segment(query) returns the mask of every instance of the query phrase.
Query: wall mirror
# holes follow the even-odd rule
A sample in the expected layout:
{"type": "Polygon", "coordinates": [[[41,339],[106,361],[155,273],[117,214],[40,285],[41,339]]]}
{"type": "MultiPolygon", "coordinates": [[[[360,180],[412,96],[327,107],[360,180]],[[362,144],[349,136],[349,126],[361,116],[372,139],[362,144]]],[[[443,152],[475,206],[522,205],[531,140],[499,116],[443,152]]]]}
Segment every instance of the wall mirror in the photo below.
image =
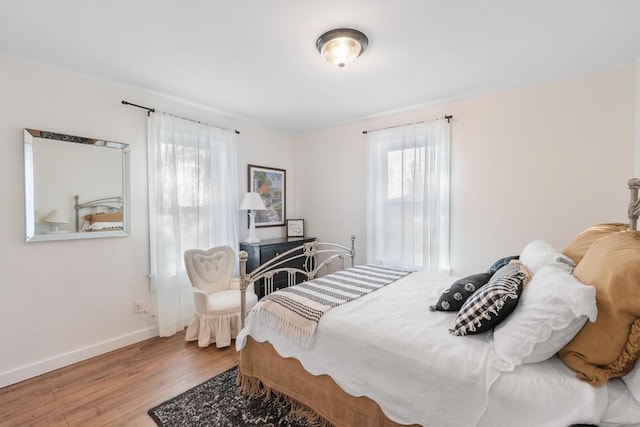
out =
{"type": "Polygon", "coordinates": [[[25,209],[26,241],[31,242],[127,236],[129,231],[129,208],[128,197],[129,175],[129,151],[128,144],[24,128],[25,184],[25,209]]]}

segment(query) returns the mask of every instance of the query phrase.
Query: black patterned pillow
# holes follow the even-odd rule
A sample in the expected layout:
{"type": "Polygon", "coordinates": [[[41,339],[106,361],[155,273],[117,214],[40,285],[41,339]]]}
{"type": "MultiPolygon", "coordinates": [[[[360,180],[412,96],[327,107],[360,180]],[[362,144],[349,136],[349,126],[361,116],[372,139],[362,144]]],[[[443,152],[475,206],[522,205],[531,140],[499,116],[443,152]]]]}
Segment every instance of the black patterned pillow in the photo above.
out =
{"type": "Polygon", "coordinates": [[[458,313],[454,328],[449,330],[452,334],[459,336],[477,334],[490,330],[504,320],[517,306],[523,287],[531,279],[531,274],[518,260],[512,260],[509,264],[499,269],[491,278],[488,283],[471,296],[463,305],[458,313]]]}
{"type": "Polygon", "coordinates": [[[505,266],[512,260],[517,260],[519,259],[519,255],[515,255],[513,256],[509,256],[498,259],[489,269],[487,272],[493,275],[496,271],[505,266]]]}
{"type": "Polygon", "coordinates": [[[444,290],[436,304],[429,307],[430,311],[458,311],[469,297],[489,281],[492,275],[488,273],[479,273],[462,278],[454,282],[448,289],[444,290]]]}

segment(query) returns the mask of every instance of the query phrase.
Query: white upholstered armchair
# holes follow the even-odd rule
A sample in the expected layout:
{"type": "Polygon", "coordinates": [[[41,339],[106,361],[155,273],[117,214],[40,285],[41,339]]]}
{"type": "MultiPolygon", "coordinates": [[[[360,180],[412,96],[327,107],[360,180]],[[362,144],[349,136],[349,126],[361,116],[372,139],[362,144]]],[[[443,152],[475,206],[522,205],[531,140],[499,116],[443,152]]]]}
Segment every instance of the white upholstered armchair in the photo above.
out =
{"type": "MultiPolygon", "coordinates": [[[[234,250],[228,246],[219,246],[207,250],[193,249],[185,251],[184,258],[186,272],[193,287],[195,307],[195,312],[188,326],[186,334],[186,340],[191,341],[198,340],[199,347],[205,347],[214,342],[218,348],[231,345],[231,339],[236,337],[241,327],[241,302],[239,278],[232,278],[232,274],[236,260],[234,250]]],[[[247,311],[257,303],[257,298],[252,286],[248,286],[246,296],[247,311]]]]}

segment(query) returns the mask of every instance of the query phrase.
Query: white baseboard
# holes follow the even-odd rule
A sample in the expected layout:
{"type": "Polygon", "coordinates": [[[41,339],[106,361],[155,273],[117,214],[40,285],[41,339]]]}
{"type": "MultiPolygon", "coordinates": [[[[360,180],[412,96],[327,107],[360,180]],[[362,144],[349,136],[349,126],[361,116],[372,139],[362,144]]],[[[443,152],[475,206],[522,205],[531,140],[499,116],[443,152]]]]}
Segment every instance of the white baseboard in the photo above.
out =
{"type": "Polygon", "coordinates": [[[31,364],[27,365],[8,371],[0,372],[0,388],[70,365],[87,359],[96,356],[139,342],[152,337],[158,336],[158,327],[154,326],[148,328],[82,348],[31,364]]]}

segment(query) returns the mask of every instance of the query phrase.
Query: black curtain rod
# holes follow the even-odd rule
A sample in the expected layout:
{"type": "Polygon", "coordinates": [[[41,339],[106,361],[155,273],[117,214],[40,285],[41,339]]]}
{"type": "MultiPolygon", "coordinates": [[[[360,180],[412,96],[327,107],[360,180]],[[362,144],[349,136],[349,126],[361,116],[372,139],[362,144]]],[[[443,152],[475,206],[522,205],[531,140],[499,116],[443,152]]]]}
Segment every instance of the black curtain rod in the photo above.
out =
{"type": "Polygon", "coordinates": [[[155,109],[131,103],[124,100],[123,100],[120,102],[124,105],[128,105],[143,109],[147,110],[147,114],[149,115],[153,112],[155,112],[155,109]]]}
{"type": "MultiPolygon", "coordinates": [[[[362,131],[363,134],[367,134],[369,132],[382,130],[395,128],[405,126],[424,123],[427,121],[418,121],[420,122],[416,122],[407,124],[396,125],[383,128],[376,129],[370,130],[366,130],[362,131]]],[[[453,117],[452,115],[445,115],[443,118],[447,120],[447,123],[451,123],[450,122],[453,117]]],[[[441,120],[439,119],[434,119],[437,120],[441,120]]]]}
{"type": "MultiPolygon", "coordinates": [[[[152,113],[156,112],[155,108],[151,108],[131,103],[125,100],[120,101],[124,105],[128,105],[147,110],[148,117],[151,113],[152,113]]],[[[187,118],[174,115],[168,113],[164,113],[171,116],[176,117],[198,123],[203,124],[207,124],[202,122],[187,118]]],[[[234,130],[236,134],[240,134],[239,130],[234,130]]],[[[213,127],[218,127],[219,129],[218,125],[213,127]]]]}

